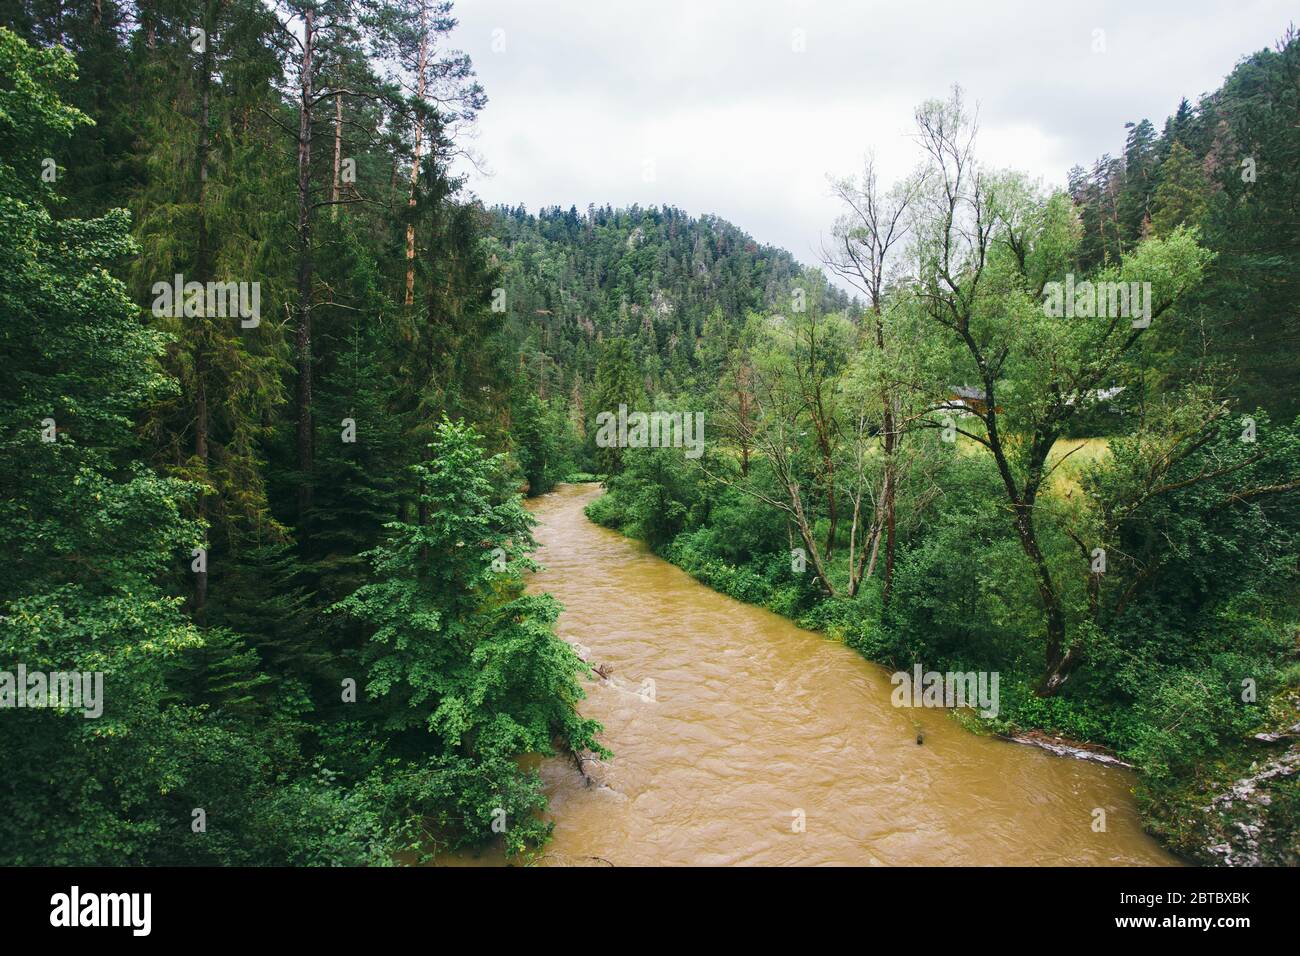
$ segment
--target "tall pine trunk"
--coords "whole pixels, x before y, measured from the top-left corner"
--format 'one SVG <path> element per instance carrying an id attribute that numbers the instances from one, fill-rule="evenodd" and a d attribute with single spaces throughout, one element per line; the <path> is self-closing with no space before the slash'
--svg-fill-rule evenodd
<path id="1" fill-rule="evenodd" d="M 297 367 L 296 411 L 297 415 L 296 441 L 298 472 L 297 508 L 300 534 L 304 540 L 308 537 L 307 520 L 312 501 L 313 441 L 312 401 L 312 283 L 313 279 L 311 169 L 313 76 L 315 44 L 314 12 L 309 6 L 304 12 L 304 21 L 300 75 L 300 120 L 298 138 L 298 198 L 297 232 L 298 240 L 297 287 L 298 304 L 295 340 Z"/>
<path id="2" fill-rule="evenodd" d="M 417 97 L 422 106 L 427 90 L 426 84 L 429 36 L 426 11 L 422 7 L 420 17 L 420 36 L 417 66 Z M 413 220 L 407 223 L 406 234 L 406 248 L 407 268 L 405 290 L 405 304 L 410 307 L 414 302 L 414 285 L 416 244 L 415 225 Z M 422 154 L 424 123 L 423 117 L 419 116 L 416 121 L 413 163 L 411 173 L 409 206 L 415 207 L 420 163 Z"/>
<path id="3" fill-rule="evenodd" d="M 342 94 L 338 92 L 335 97 L 334 151 L 333 164 L 333 183 L 331 197 L 331 218 L 337 220 L 341 195 L 340 191 L 341 157 L 342 98 Z"/>
<path id="4" fill-rule="evenodd" d="M 207 36 L 205 25 L 204 47 L 200 62 L 200 103 L 196 155 L 197 177 L 197 247 L 195 260 L 196 280 L 205 285 L 214 279 L 207 222 L 207 182 L 209 170 L 211 81 L 212 67 L 211 38 Z M 195 432 L 194 453 L 205 481 L 208 473 L 210 417 L 207 380 L 209 363 L 208 340 L 211 319 L 205 309 L 196 335 L 194 350 L 195 402 Z M 208 587 L 208 574 L 205 563 L 204 569 L 196 572 L 193 606 L 196 615 L 201 615 L 206 603 Z M 206 495 L 200 494 L 197 503 L 198 518 L 205 520 L 208 514 Z"/>

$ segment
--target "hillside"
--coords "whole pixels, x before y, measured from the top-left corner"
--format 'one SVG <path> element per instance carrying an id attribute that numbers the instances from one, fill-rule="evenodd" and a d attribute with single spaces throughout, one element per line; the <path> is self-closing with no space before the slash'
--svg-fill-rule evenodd
<path id="1" fill-rule="evenodd" d="M 673 207 L 614 209 L 606 205 L 579 210 L 550 207 L 531 215 L 522 208 L 493 207 L 488 245 L 501 268 L 509 336 L 529 380 L 543 401 L 591 383 L 602 343 L 613 338 L 629 339 L 648 392 L 675 392 L 695 385 L 702 350 L 735 335 L 749 313 L 777 308 L 797 281 L 821 290 L 825 309 L 847 309 L 850 300 L 843 292 L 827 285 L 821 272 L 806 269 L 787 251 L 758 242 L 733 224 L 710 214 L 695 217 Z"/>

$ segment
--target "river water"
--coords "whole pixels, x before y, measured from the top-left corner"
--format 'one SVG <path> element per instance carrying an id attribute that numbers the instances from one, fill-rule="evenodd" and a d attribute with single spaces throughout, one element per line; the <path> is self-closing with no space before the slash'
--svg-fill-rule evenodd
<path id="1" fill-rule="evenodd" d="M 596 485 L 565 485 L 533 502 L 543 571 L 533 577 L 529 590 L 552 592 L 565 607 L 557 628 L 565 639 L 588 647 L 590 662 L 612 667 L 608 680 L 586 681 L 582 712 L 604 723 L 602 741 L 616 756 L 591 770 L 589 785 L 568 757 L 540 763 L 556 827 L 542 862 L 553 865 L 919 865 L 1131 865 L 1176 863 L 1139 826 L 1129 772 L 968 733 L 941 710 L 892 707 L 889 672 L 844 646 L 778 616 L 711 591 L 639 544 L 587 521 L 582 508 L 601 492 Z M 1105 810 L 1105 832 L 1094 832 L 1094 809 Z"/>

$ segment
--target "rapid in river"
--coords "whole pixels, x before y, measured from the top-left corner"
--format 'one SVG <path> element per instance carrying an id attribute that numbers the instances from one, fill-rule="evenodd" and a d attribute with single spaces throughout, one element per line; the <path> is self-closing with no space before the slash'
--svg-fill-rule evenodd
<path id="1" fill-rule="evenodd" d="M 529 590 L 552 592 L 565 608 L 557 628 L 566 641 L 586 647 L 592 665 L 608 665 L 609 678 L 586 681 L 581 711 L 604 724 L 603 742 L 615 757 L 589 769 L 593 782 L 587 783 L 569 756 L 540 763 L 556 827 L 542 862 L 551 865 L 1087 865 L 1176 863 L 1140 828 L 1129 772 L 969 733 L 943 710 L 892 707 L 889 672 L 846 647 L 774 614 L 714 592 L 634 541 L 590 523 L 582 509 L 601 492 L 597 485 L 565 485 L 531 503 L 544 571 L 534 574 Z M 1095 809 L 1105 810 L 1105 832 L 1094 830 Z"/>

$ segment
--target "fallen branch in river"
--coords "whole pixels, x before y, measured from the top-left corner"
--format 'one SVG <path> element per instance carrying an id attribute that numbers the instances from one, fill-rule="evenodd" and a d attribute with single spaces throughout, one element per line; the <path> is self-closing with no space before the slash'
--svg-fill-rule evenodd
<path id="1" fill-rule="evenodd" d="M 1057 755 L 1096 762 L 1106 765 L 1132 769 L 1132 765 L 1107 752 L 1102 748 L 1096 745 L 1070 741 L 1063 738 L 1050 736 L 1039 731 L 1027 731 L 1015 735 L 999 734 L 1002 739 L 1017 743 L 1039 747 Z"/>
<path id="2" fill-rule="evenodd" d="M 592 775 L 587 768 L 587 764 L 599 764 L 598 758 L 593 752 L 586 750 L 581 751 L 571 750 L 570 752 L 573 756 L 576 767 L 584 779 L 586 786 L 591 786 L 594 779 Z"/>

